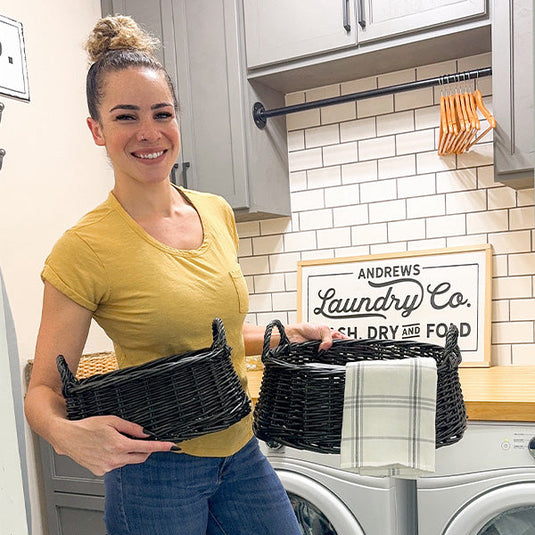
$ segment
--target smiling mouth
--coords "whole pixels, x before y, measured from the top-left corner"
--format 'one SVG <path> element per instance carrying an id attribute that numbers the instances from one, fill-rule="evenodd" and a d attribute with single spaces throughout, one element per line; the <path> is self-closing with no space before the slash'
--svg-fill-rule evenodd
<path id="1" fill-rule="evenodd" d="M 157 158 L 163 155 L 163 154 L 167 151 L 163 150 L 161 151 L 149 153 L 132 153 L 133 156 L 139 159 L 152 160 Z"/>

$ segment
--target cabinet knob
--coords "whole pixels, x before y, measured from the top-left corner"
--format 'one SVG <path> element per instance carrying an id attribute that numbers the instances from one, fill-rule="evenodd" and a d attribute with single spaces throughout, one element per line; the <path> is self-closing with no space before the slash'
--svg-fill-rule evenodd
<path id="1" fill-rule="evenodd" d="M 2 148 L 0 148 L 0 170 L 2 169 L 3 159 L 6 153 L 6 151 Z"/>
<path id="2" fill-rule="evenodd" d="M 0 122 L 1 122 L 3 110 L 4 110 L 5 106 L 1 101 L 0 104 Z"/>

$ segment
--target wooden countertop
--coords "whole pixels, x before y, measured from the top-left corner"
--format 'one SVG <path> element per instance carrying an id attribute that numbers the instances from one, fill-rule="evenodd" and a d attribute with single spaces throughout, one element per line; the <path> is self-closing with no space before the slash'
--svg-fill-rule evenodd
<path id="1" fill-rule="evenodd" d="M 535 366 L 498 366 L 487 368 L 460 368 L 459 372 L 462 389 L 469 420 L 510 421 L 535 421 Z M 262 374 L 262 369 L 248 372 L 250 393 L 255 401 L 258 397 Z"/>

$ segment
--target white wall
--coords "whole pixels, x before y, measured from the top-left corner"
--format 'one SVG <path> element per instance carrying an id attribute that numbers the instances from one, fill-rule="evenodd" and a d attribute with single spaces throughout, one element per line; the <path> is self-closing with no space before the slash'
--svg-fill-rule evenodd
<path id="1" fill-rule="evenodd" d="M 284 321 L 295 321 L 297 294 L 296 265 L 299 260 L 356 256 L 486 243 L 493 245 L 492 363 L 503 365 L 535 365 L 535 235 L 533 190 L 516 191 L 493 181 L 492 135 L 487 135 L 467 153 L 441 158 L 437 154 L 440 88 L 427 88 L 287 115 L 292 209 L 292 218 L 240 223 L 240 263 L 250 290 L 250 320 L 263 324 L 276 317 Z M 398 84 L 491 65 L 490 54 L 476 56 L 289 94 L 286 98 L 287 105 Z M 491 77 L 477 80 L 488 108 L 492 109 Z"/>
<path id="2" fill-rule="evenodd" d="M 85 78 L 87 59 L 82 44 L 100 14 L 100 0 L 73 1 L 69 0 L 2 0 L 0 14 L 23 23 L 31 101 L 25 102 L 0 95 L 5 107 L 0 125 L 0 145 L 6 152 L 0 177 L 0 263 L 14 320 L 22 369 L 33 354 L 41 309 L 42 285 L 39 275 L 45 258 L 56 239 L 85 212 L 104 199 L 112 186 L 112 175 L 104 154 L 93 143 L 86 125 Z M 27 435 L 33 517 L 33 533 L 39 535 L 42 531 L 31 435 Z M 92 329 L 86 348 L 87 352 L 108 350 L 112 346 L 99 329 Z"/>

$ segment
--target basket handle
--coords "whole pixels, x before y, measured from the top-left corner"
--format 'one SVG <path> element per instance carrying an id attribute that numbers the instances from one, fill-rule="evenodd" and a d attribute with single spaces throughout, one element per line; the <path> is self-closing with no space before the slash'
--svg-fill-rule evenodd
<path id="1" fill-rule="evenodd" d="M 79 384 L 79 381 L 74 375 L 69 368 L 67 363 L 63 355 L 59 355 L 56 359 L 56 364 L 61 377 L 62 385 L 62 393 L 64 397 L 68 397 L 69 391 L 75 385 Z"/>
<path id="2" fill-rule="evenodd" d="M 282 324 L 279 320 L 272 320 L 266 327 L 264 336 L 264 340 L 262 356 L 262 361 L 267 355 L 270 349 L 271 343 L 271 337 L 273 326 L 277 328 L 280 334 L 280 340 L 278 346 L 289 347 L 290 346 L 290 342 L 285 332 L 284 326 Z"/>
<path id="3" fill-rule="evenodd" d="M 450 368 L 458 367 L 462 360 L 462 356 L 457 343 L 459 333 L 458 329 L 454 324 L 450 324 L 450 326 L 446 334 L 446 338 L 445 343 L 444 352 L 446 359 L 450 366 Z"/>
<path id="4" fill-rule="evenodd" d="M 226 347 L 227 342 L 226 341 L 226 337 L 225 330 L 223 322 L 220 318 L 215 318 L 212 323 L 213 342 L 211 348 L 213 350 L 220 350 Z"/>

